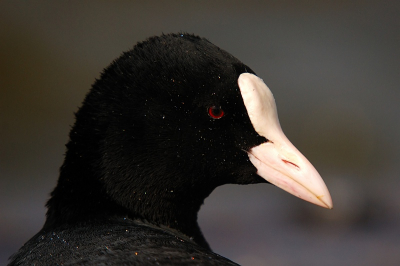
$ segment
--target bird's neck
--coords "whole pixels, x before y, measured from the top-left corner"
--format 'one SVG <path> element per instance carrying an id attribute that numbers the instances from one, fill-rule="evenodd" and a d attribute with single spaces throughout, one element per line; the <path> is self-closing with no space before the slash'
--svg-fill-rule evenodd
<path id="1" fill-rule="evenodd" d="M 157 196 L 151 197 L 152 192 L 151 189 L 148 189 L 146 194 L 143 198 L 144 193 L 133 198 L 130 215 L 134 218 L 141 217 L 154 224 L 167 227 L 178 231 L 184 234 L 198 244 L 206 248 L 210 249 L 201 231 L 197 221 L 198 216 L 198 212 L 202 204 L 204 199 L 195 197 L 182 192 L 177 191 L 153 192 Z M 169 194 L 177 194 L 173 196 Z"/>
<path id="2" fill-rule="evenodd" d="M 197 220 L 197 215 L 205 197 L 209 194 L 200 196 L 190 195 L 190 193 L 170 190 L 165 190 L 161 191 L 150 188 L 142 188 L 136 191 L 132 191 L 129 201 L 118 202 L 108 195 L 100 181 L 81 165 L 77 164 L 72 160 L 68 160 L 68 164 L 64 163 L 60 171 L 60 175 L 57 186 L 52 193 L 50 199 L 47 204 L 48 209 L 46 222 L 43 229 L 50 229 L 68 224 L 81 223 L 85 223 L 95 220 L 99 221 L 117 217 L 127 217 L 133 219 L 138 219 L 157 226 L 170 228 L 178 231 L 182 233 L 204 248 L 210 249 L 199 227 Z"/>

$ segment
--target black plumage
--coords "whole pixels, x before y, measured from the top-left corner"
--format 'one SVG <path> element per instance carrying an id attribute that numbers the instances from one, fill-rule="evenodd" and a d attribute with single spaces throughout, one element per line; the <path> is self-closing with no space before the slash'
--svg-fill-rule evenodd
<path id="1" fill-rule="evenodd" d="M 10 265 L 80 264 L 84 265 L 113 264 L 156 264 L 185 265 L 191 263 L 195 265 L 229 265 L 234 263 L 212 252 L 201 232 L 197 222 L 197 214 L 205 198 L 217 187 L 224 184 L 246 184 L 267 182 L 257 174 L 257 170 L 249 160 L 247 150 L 268 140 L 255 131 L 247 113 L 238 85 L 238 78 L 241 73 L 254 73 L 249 67 L 205 39 L 190 34 L 169 34 L 151 38 L 138 44 L 131 50 L 123 54 L 104 70 L 100 79 L 95 82 L 76 115 L 76 121 L 71 131 L 64 162 L 61 168 L 58 183 L 47 204 L 47 219 L 41 231 L 26 243 L 11 259 Z"/>
<path id="2" fill-rule="evenodd" d="M 165 227 L 156 226 L 148 222 L 144 222 L 127 218 L 110 218 L 105 220 L 80 223 L 58 227 L 52 230 L 42 230 L 23 246 L 19 252 L 14 256 L 12 265 L 138 265 L 237 265 L 237 264 L 197 244 L 190 238 L 178 231 Z"/>
<path id="3" fill-rule="evenodd" d="M 202 38 L 186 34 L 172 34 L 151 38 L 137 45 L 112 63 L 95 83 L 76 115 L 76 122 L 71 131 L 64 162 L 60 170 L 59 181 L 48 202 L 47 220 L 42 230 L 25 245 L 13 258 L 11 265 L 29 263 L 56 263 L 81 262 L 85 264 L 94 259 L 94 263 L 117 259 L 121 262 L 168 262 L 176 264 L 192 261 L 199 263 L 198 256 L 203 259 L 211 256 L 216 263 L 229 261 L 211 252 L 197 224 L 197 213 L 204 200 L 217 186 L 228 183 L 238 183 L 242 184 L 266 182 L 256 174 L 256 168 L 249 162 L 247 154 L 241 151 L 266 140 L 255 133 L 242 102 L 237 82 L 238 75 L 244 72 L 251 72 L 251 69 L 229 54 Z M 216 120 L 210 117 L 207 112 L 208 106 L 223 106 L 226 117 Z M 149 252 L 147 242 L 156 243 Z M 200 263 L 210 264 L 208 259 Z"/>

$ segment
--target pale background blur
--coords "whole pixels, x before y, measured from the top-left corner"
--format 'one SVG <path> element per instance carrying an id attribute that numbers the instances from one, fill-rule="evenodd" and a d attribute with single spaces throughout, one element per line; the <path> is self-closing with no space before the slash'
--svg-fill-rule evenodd
<path id="1" fill-rule="evenodd" d="M 332 194 L 335 209 L 329 211 L 302 201 L 270 185 L 226 186 L 217 189 L 206 201 L 200 213 L 199 221 L 204 233 L 214 251 L 244 265 L 400 265 L 400 181 L 399 176 L 400 140 L 400 1 L 246 1 L 99 1 L 89 3 L 85 1 L 53 2 L 34 4 L 29 1 L 3 1 L 0 6 L 0 265 L 5 264 L 8 257 L 41 228 L 45 214 L 44 204 L 56 183 L 70 127 L 73 123 L 73 114 L 104 67 L 137 42 L 154 35 L 183 31 L 203 36 L 249 65 L 270 87 L 275 96 L 283 129 L 292 141 L 311 161 L 325 180 Z"/>

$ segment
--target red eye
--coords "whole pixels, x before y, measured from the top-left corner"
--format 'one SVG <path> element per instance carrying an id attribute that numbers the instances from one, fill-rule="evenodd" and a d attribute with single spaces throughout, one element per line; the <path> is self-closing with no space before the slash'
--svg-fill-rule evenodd
<path id="1" fill-rule="evenodd" d="M 212 106 L 208 108 L 208 112 L 211 118 L 212 117 L 214 119 L 219 119 L 223 117 L 224 115 L 224 111 L 220 108 L 222 107 Z"/>

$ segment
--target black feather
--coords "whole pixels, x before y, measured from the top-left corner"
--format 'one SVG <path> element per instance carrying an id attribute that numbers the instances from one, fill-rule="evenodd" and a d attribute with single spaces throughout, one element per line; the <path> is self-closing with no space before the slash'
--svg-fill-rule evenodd
<path id="1" fill-rule="evenodd" d="M 190 34 L 170 34 L 151 38 L 138 44 L 131 50 L 124 53 L 108 67 L 94 84 L 76 115 L 76 121 L 71 131 L 64 162 L 61 168 L 58 183 L 47 204 L 47 219 L 42 230 L 14 255 L 11 265 L 34 264 L 63 264 L 79 263 L 83 264 L 164 263 L 176 265 L 191 262 L 207 265 L 232 262 L 212 253 L 197 224 L 197 214 L 205 198 L 218 186 L 229 183 L 244 184 L 266 182 L 256 174 L 256 170 L 244 151 L 265 141 L 253 130 L 236 82 L 242 72 L 252 72 L 249 67 L 205 39 Z M 224 116 L 220 119 L 212 119 L 207 110 L 211 105 L 223 108 Z"/>

